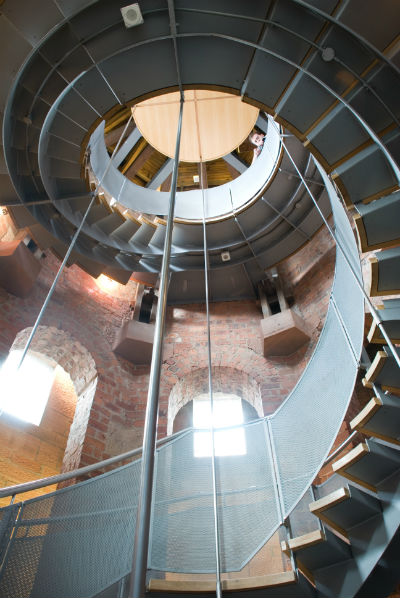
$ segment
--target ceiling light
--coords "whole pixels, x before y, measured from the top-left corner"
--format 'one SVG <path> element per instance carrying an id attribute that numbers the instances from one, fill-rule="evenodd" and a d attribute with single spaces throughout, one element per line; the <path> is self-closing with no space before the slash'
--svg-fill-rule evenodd
<path id="1" fill-rule="evenodd" d="M 225 251 L 221 252 L 221 258 L 223 262 L 230 261 L 231 258 L 230 253 L 229 251 Z"/>
<path id="2" fill-rule="evenodd" d="M 121 8 L 121 12 L 126 28 L 130 28 L 141 24 L 144 22 L 140 8 L 138 2 Z"/>
<path id="3" fill-rule="evenodd" d="M 333 60 L 335 57 L 335 52 L 333 48 L 331 47 L 324 47 L 322 51 L 322 58 L 325 62 L 329 62 Z"/>

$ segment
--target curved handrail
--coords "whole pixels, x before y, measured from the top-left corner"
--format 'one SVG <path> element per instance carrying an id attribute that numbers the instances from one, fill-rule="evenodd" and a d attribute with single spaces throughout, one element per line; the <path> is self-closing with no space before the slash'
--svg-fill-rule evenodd
<path id="1" fill-rule="evenodd" d="M 59 474 L 39 479 L 32 481 L 5 487 L 0 489 L 0 498 L 4 498 L 9 496 L 13 497 L 17 495 L 48 486 L 61 483 L 85 475 L 127 459 L 138 456 L 142 453 L 142 446 L 129 451 L 96 463 Z M 174 439 L 181 437 L 190 432 L 191 428 L 187 428 L 157 441 L 157 447 L 161 446 L 166 443 Z"/>
<path id="2" fill-rule="evenodd" d="M 205 190 L 206 221 L 228 218 L 232 216 L 232 203 L 234 211 L 238 213 L 247 207 L 261 195 L 276 171 L 278 165 L 281 146 L 280 138 L 274 127 L 269 127 L 263 150 L 257 160 L 238 177 L 228 183 Z M 166 210 L 169 192 L 163 192 L 139 186 L 128 179 L 113 164 L 102 183 L 103 189 L 126 208 L 136 211 L 152 214 L 163 214 Z M 202 222 L 203 212 L 203 195 L 201 189 L 177 192 L 176 199 L 175 218 L 193 223 Z M 98 180 L 100 176 L 104 171 L 104 164 L 108 163 L 109 158 L 104 139 L 105 121 L 102 121 L 93 133 L 88 144 L 90 151 L 90 163 L 93 173 Z"/>

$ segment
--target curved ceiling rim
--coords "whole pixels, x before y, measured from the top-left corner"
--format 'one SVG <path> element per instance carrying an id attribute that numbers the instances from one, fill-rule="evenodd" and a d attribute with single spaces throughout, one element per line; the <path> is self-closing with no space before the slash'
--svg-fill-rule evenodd
<path id="1" fill-rule="evenodd" d="M 301 0 L 288 0 L 308 11 L 316 14 L 338 28 L 342 29 L 379 58 L 383 62 L 393 69 L 400 76 L 400 69 L 377 48 L 362 36 L 342 22 L 338 20 L 333 16 L 320 9 Z M 298 37 L 317 47 L 320 47 L 310 40 L 307 40 L 299 34 L 283 27 L 280 23 L 275 22 L 271 19 L 263 19 L 255 17 L 251 17 L 233 13 L 224 13 L 221 11 L 211 11 L 204 9 L 193 9 L 180 7 L 175 9 L 183 11 L 230 17 L 272 25 Z"/>
<path id="2" fill-rule="evenodd" d="M 277 120 L 278 120 L 278 119 L 277 118 Z"/>
<path id="3" fill-rule="evenodd" d="M 217 33 L 209 32 L 204 33 L 190 33 L 176 34 L 176 37 L 181 39 L 197 37 L 197 38 L 210 37 L 221 39 L 249 47 L 267 54 L 297 69 L 313 80 L 351 112 L 367 133 L 384 154 L 392 169 L 398 181 L 400 182 L 400 171 L 387 148 L 367 123 L 349 103 L 322 80 L 302 66 L 291 60 L 271 50 L 264 48 L 258 44 L 244 39 Z M 171 35 L 163 35 L 156 38 L 141 41 L 127 46 L 112 54 L 102 61 L 95 64 L 78 75 L 73 80 L 66 88 L 72 88 L 75 83 L 88 72 L 96 68 L 106 60 L 113 56 L 121 54 L 135 48 L 145 45 L 168 39 L 174 39 Z M 9 139 L 6 129 L 11 113 L 11 105 L 7 103 L 4 119 L 3 132 L 5 142 Z M 9 150 L 7 142 L 4 145 L 7 168 L 9 163 L 7 156 Z M 274 118 L 277 122 L 281 122 L 277 113 Z M 266 106 L 264 107 L 267 112 L 272 110 Z M 251 96 L 246 96 L 251 103 Z M 15 89 L 18 83 L 16 80 Z"/>
<path id="4" fill-rule="evenodd" d="M 400 75 L 400 69 L 378 49 L 353 30 L 337 19 L 315 7 L 308 4 L 302 0 L 290 0 L 291 2 L 300 6 L 309 11 L 319 15 L 322 18 L 345 31 L 387 65 Z M 179 7 L 175 10 L 203 14 L 223 16 L 227 18 L 236 18 L 271 25 L 288 33 L 306 42 L 316 49 L 321 49 L 315 41 L 306 38 L 275 21 L 271 19 L 264 19 L 233 13 L 225 13 L 221 11 L 212 11 L 203 9 Z M 118 21 L 99 30 L 95 33 L 82 40 L 74 46 L 59 60 L 53 66 L 49 62 L 50 71 L 43 81 L 34 99 L 37 97 L 46 81 L 73 52 L 80 47 L 85 47 L 86 44 L 92 40 L 115 27 L 119 27 L 122 21 Z M 41 46 L 74 17 L 96 3 L 97 2 L 93 2 L 89 5 L 85 6 L 82 11 L 78 11 L 55 26 L 41 41 L 40 45 L 34 47 L 22 65 L 17 74 L 16 81 L 18 81 L 20 73 L 23 72 L 29 62 L 40 50 Z M 157 9 L 143 10 L 143 16 L 161 12 L 168 12 L 168 8 L 161 8 Z M 87 49 L 85 48 L 88 55 L 96 68 L 99 63 L 94 61 Z M 375 93 L 375 95 L 386 109 L 389 110 L 379 95 Z M 368 83 L 356 75 L 360 83 L 365 84 L 369 87 Z M 118 52 L 108 55 L 104 60 L 106 60 L 116 55 Z M 344 67 L 352 74 L 352 69 L 343 63 Z M 166 39 L 174 36 L 166 36 L 159 39 Z M 7 99 L 6 106 L 12 92 L 11 91 Z M 130 45 L 124 48 L 129 49 Z M 179 37 L 178 33 L 175 37 Z"/>
<path id="5" fill-rule="evenodd" d="M 333 25 L 345 31 L 361 45 L 365 47 L 400 76 L 400 69 L 377 48 L 354 30 L 324 11 L 301 0 L 289 0 L 293 3 L 312 13 L 316 14 Z M 264 19 L 236 13 L 225 13 L 221 11 L 213 11 L 202 9 L 178 7 L 174 10 L 221 16 L 272 25 L 287 32 L 288 33 L 305 41 L 316 48 L 320 47 L 312 40 L 310 40 L 270 19 Z M 72 19 L 89 8 L 97 3 L 97 0 L 93 0 L 81 10 L 78 10 L 62 20 L 57 24 L 40 40 L 40 44 L 34 47 L 25 59 L 17 73 L 15 81 L 17 82 L 20 74 L 25 68 L 30 61 L 40 50 L 43 45 L 47 41 L 65 25 L 70 23 Z M 78 44 L 74 46 L 55 64 L 51 66 L 50 74 L 52 74 L 65 59 L 77 49 L 83 46 L 100 35 L 121 24 L 121 20 L 106 26 L 85 38 L 81 40 Z M 149 15 L 161 12 L 168 13 L 168 7 L 163 8 L 143 10 L 142 12 L 143 16 Z M 7 105 L 15 85 L 13 85 L 8 96 L 6 103 Z"/>

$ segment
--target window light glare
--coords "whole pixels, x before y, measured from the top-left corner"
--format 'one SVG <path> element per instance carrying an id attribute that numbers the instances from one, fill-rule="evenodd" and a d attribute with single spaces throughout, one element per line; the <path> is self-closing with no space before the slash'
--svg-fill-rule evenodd
<path id="1" fill-rule="evenodd" d="M 242 455 L 246 454 L 246 447 L 245 436 L 243 428 L 237 428 L 226 430 L 220 429 L 223 428 L 239 425 L 243 423 L 243 414 L 240 396 L 228 395 L 217 396 L 214 397 L 213 405 L 214 409 L 213 423 L 215 430 L 214 434 L 215 450 L 215 456 L 225 456 Z M 193 424 L 195 428 L 204 428 L 204 430 L 194 432 L 194 457 L 210 457 L 212 453 L 212 436 L 209 430 L 211 426 L 211 406 L 208 395 L 203 395 L 193 400 Z"/>
<path id="2" fill-rule="evenodd" d="M 119 283 L 113 280 L 107 276 L 103 274 L 101 274 L 96 280 L 96 282 L 99 288 L 103 291 L 107 292 L 111 292 L 117 289 L 119 285 Z"/>
<path id="3" fill-rule="evenodd" d="M 0 386 L 1 390 L 0 407 L 1 412 L 5 412 L 26 422 L 39 426 L 45 409 L 54 379 L 55 369 L 48 361 L 32 353 L 27 354 L 19 370 L 17 369 L 23 351 L 11 351 L 0 371 Z"/>

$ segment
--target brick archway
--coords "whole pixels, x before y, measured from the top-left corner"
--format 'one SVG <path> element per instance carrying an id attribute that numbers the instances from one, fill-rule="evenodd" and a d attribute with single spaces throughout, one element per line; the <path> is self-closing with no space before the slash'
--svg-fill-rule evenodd
<path id="1" fill-rule="evenodd" d="M 230 367 L 218 366 L 212 367 L 213 388 L 214 392 L 219 392 L 237 395 L 254 407 L 259 417 L 263 416 L 263 410 L 260 385 L 254 378 L 244 371 Z M 168 414 L 167 433 L 168 435 L 172 433 L 174 419 L 180 409 L 200 394 L 208 392 L 208 369 L 204 367 L 192 371 L 177 381 L 170 393 L 168 403 Z"/>
<path id="2" fill-rule="evenodd" d="M 97 371 L 93 357 L 84 346 L 77 341 L 68 333 L 55 327 L 39 326 L 31 343 L 30 350 L 35 353 L 44 356 L 56 365 L 60 365 L 70 376 L 76 392 L 77 398 L 75 413 L 70 429 L 62 467 L 62 471 L 69 471 L 79 466 L 84 441 L 91 408 L 97 384 Z M 25 346 L 32 329 L 31 326 L 19 332 L 12 345 L 10 350 L 22 350 Z"/>

